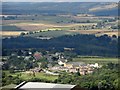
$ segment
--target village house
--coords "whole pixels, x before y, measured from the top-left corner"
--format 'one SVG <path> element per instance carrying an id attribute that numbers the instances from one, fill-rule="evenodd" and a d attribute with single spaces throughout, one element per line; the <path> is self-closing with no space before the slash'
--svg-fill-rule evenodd
<path id="1" fill-rule="evenodd" d="M 88 71 L 87 66 L 81 66 L 79 69 L 80 74 L 82 75 L 86 75 L 87 73 L 87 69 Z"/>
<path id="2" fill-rule="evenodd" d="M 29 60 L 31 57 L 32 56 L 25 56 L 24 60 Z"/>
<path id="3" fill-rule="evenodd" d="M 88 74 L 92 74 L 94 72 L 94 68 L 88 68 L 88 72 L 87 70 Z"/>
<path id="4" fill-rule="evenodd" d="M 88 66 L 96 68 L 100 68 L 99 64 L 97 63 L 93 64 L 88 64 Z"/>
<path id="5" fill-rule="evenodd" d="M 42 58 L 42 53 L 38 52 L 35 52 L 33 56 L 34 56 L 35 60 L 38 60 Z"/>
<path id="6" fill-rule="evenodd" d="M 64 71 L 68 72 L 68 68 L 66 68 L 62 66 L 55 66 L 50 68 L 49 69 L 49 70 L 56 71 Z"/>
<path id="7" fill-rule="evenodd" d="M 81 66 L 79 69 L 79 71 L 81 75 L 92 74 L 94 72 L 94 68 L 89 66 Z"/>
<path id="8" fill-rule="evenodd" d="M 58 62 L 59 65 L 64 65 L 66 63 L 64 59 L 59 59 Z"/>
<path id="9" fill-rule="evenodd" d="M 85 70 L 81 70 L 79 71 L 80 75 L 86 75 L 87 73 L 87 71 Z"/>
<path id="10" fill-rule="evenodd" d="M 53 56 L 49 54 L 45 56 L 46 58 L 49 62 L 53 62 L 52 56 L 53 58 Z"/>
<path id="11" fill-rule="evenodd" d="M 73 65 L 68 63 L 66 63 L 65 62 L 64 67 L 69 68 L 73 68 Z"/>
<path id="12" fill-rule="evenodd" d="M 63 53 L 56 53 L 54 54 L 48 54 L 45 56 L 46 58 L 49 62 L 58 61 L 59 59 L 63 59 L 64 58 L 61 54 Z"/>
<path id="13" fill-rule="evenodd" d="M 79 69 L 80 66 L 85 66 L 87 65 L 83 62 L 67 62 L 69 63 L 65 63 L 64 66 L 64 67 L 71 68 L 75 68 Z"/>
<path id="14" fill-rule="evenodd" d="M 49 67 L 48 70 L 57 71 L 59 70 L 61 66 L 55 65 L 57 66 L 51 67 Z"/>
<path id="15" fill-rule="evenodd" d="M 59 65 L 63 65 L 64 67 L 64 64 L 69 60 L 65 59 L 64 55 L 60 54 L 58 54 L 59 59 L 58 57 L 58 63 Z"/>
<path id="16" fill-rule="evenodd" d="M 29 55 L 32 55 L 32 52 L 29 51 L 29 53 L 28 51 Z"/>
<path id="17" fill-rule="evenodd" d="M 68 70 L 70 71 L 68 72 L 73 73 L 77 73 L 78 71 L 79 70 L 75 68 L 72 68 Z"/>
<path id="18" fill-rule="evenodd" d="M 33 68 L 35 69 L 30 69 L 30 71 L 35 72 L 40 72 L 44 71 L 40 68 Z"/>
<path id="19" fill-rule="evenodd" d="M 63 65 L 63 67 L 65 63 L 66 64 L 68 60 L 62 57 L 61 59 L 59 56 L 58 63 L 59 65 Z"/>
<path id="20" fill-rule="evenodd" d="M 55 56 L 60 56 L 62 54 L 58 52 L 57 53 L 56 51 Z"/>
<path id="21" fill-rule="evenodd" d="M 68 62 L 70 63 L 65 63 L 64 66 L 66 68 L 68 68 L 68 72 L 75 73 L 79 71 L 79 72 L 81 75 L 92 74 L 94 72 L 95 68 L 98 68 L 99 66 L 97 63 L 93 64 L 88 64 L 88 65 L 83 62 Z"/>

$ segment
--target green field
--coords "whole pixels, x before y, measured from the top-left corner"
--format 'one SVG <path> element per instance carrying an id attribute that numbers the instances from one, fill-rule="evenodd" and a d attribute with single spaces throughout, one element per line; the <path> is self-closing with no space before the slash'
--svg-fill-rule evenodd
<path id="1" fill-rule="evenodd" d="M 102 57 L 81 57 L 77 58 L 74 58 L 73 61 L 78 62 L 79 61 L 89 63 L 98 63 L 103 64 L 111 62 L 114 63 L 118 63 L 118 58 L 114 58 Z"/>
<path id="2" fill-rule="evenodd" d="M 37 74 L 36 72 L 34 77 L 31 73 L 31 75 L 27 73 L 23 72 L 12 73 L 12 74 L 8 71 L 2 71 L 4 72 L 9 76 L 10 75 L 14 77 L 19 76 L 19 78 L 21 78 L 23 80 L 27 81 L 34 78 L 43 79 L 50 81 L 53 81 L 57 79 L 58 77 L 59 76 L 49 75 L 42 72 L 38 73 Z"/>
<path id="3" fill-rule="evenodd" d="M 49 81 L 53 81 L 58 78 L 58 76 L 48 75 L 44 73 L 36 73 L 35 76 L 36 77 L 32 76 L 31 76 L 25 73 L 23 73 L 20 78 L 25 79 L 23 80 L 28 80 L 33 78 L 45 79 Z"/>

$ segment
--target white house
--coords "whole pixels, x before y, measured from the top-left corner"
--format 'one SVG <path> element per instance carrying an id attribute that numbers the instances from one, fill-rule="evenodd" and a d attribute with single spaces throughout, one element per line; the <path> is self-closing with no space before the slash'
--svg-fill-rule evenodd
<path id="1" fill-rule="evenodd" d="M 90 64 L 90 67 L 99 68 L 99 64 L 97 63 L 93 64 Z"/>

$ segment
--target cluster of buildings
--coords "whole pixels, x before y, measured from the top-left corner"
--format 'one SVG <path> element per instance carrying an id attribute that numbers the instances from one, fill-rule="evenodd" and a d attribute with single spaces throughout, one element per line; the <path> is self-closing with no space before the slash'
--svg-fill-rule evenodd
<path id="1" fill-rule="evenodd" d="M 83 62 L 64 62 L 66 61 L 62 62 L 64 61 L 59 61 L 58 63 L 59 65 L 49 68 L 49 70 L 56 71 L 64 71 L 72 73 L 76 73 L 79 72 L 81 76 L 82 75 L 91 74 L 95 71 L 96 68 L 100 68 L 101 66 L 97 64 L 99 63 L 91 64 L 86 64 Z"/>
<path id="2" fill-rule="evenodd" d="M 102 67 L 101 66 L 97 64 L 99 63 L 91 64 L 87 64 L 83 62 L 68 62 L 67 58 L 61 53 L 57 53 L 53 54 L 48 54 L 44 56 L 48 61 L 49 62 L 48 67 L 48 72 L 47 70 L 46 73 L 52 73 L 50 72 L 49 71 L 55 72 L 59 72 L 63 71 L 72 73 L 76 73 L 79 72 L 81 76 L 82 75 L 91 74 L 96 70 L 94 69 Z M 38 60 L 43 57 L 42 53 L 37 52 L 33 55 L 36 60 Z M 32 69 L 31 70 L 31 71 L 38 72 L 45 71 L 41 69 L 40 66 L 38 68 Z M 50 65 L 51 62 L 56 62 L 58 63 L 54 66 Z M 55 60 L 52 59 L 57 59 Z"/>
<path id="3" fill-rule="evenodd" d="M 58 52 L 54 54 L 49 54 L 49 53 L 45 55 L 44 55 L 40 52 L 36 52 L 33 54 L 32 55 L 31 52 L 29 56 L 25 56 L 24 59 L 25 60 L 30 60 L 31 56 L 35 57 L 31 59 L 34 59 L 35 61 L 40 60 L 44 57 L 48 61 L 48 65 L 46 66 L 49 66 L 45 68 L 47 68 L 45 72 L 45 69 L 41 68 L 41 64 L 38 65 L 40 66 L 29 70 L 28 74 L 29 73 L 34 72 L 44 72 L 48 74 L 53 74 L 53 75 L 55 74 L 56 76 L 56 73 L 52 73 L 54 72 L 58 72 L 57 75 L 59 72 L 63 71 L 72 73 L 76 73 L 79 72 L 81 76 L 82 75 L 90 74 L 94 72 L 95 72 L 96 67 L 97 68 L 100 68 L 101 66 L 97 64 L 99 63 L 91 64 L 87 64 L 83 62 L 69 62 L 68 59 L 70 57 L 66 57 L 63 53 L 58 53 Z M 55 61 L 55 65 L 51 65 L 53 61 L 54 63 Z M 2 64 L 1 62 L 0 64 Z"/>

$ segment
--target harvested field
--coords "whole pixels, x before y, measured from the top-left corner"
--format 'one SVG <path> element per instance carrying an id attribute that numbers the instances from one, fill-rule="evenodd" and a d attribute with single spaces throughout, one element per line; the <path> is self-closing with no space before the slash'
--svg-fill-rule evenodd
<path id="1" fill-rule="evenodd" d="M 0 34 L 3 36 L 18 36 L 23 32 L 21 31 L 17 32 L 19 31 L 5 31 L 1 32 L 0 30 Z M 28 33 L 26 32 L 25 32 L 23 33 Z"/>
<path id="2" fill-rule="evenodd" d="M 78 24 L 72 24 L 66 25 L 66 27 L 70 27 L 81 26 L 88 26 L 97 25 L 97 23 L 80 23 Z"/>
<path id="3" fill-rule="evenodd" d="M 17 24 L 10 24 L 13 25 L 17 27 L 22 29 L 23 30 L 32 31 L 36 31 L 45 29 L 54 28 L 67 28 L 79 26 L 83 26 L 84 25 L 85 26 L 96 25 L 96 23 L 87 23 L 73 24 L 62 24 L 58 25 L 54 24 L 50 24 L 36 23 L 21 23 Z"/>
<path id="4" fill-rule="evenodd" d="M 60 26 L 47 24 L 28 24 L 22 23 L 24 24 L 16 24 L 14 25 L 24 30 L 29 31 L 36 31 L 46 29 L 57 27 L 61 27 Z"/>

